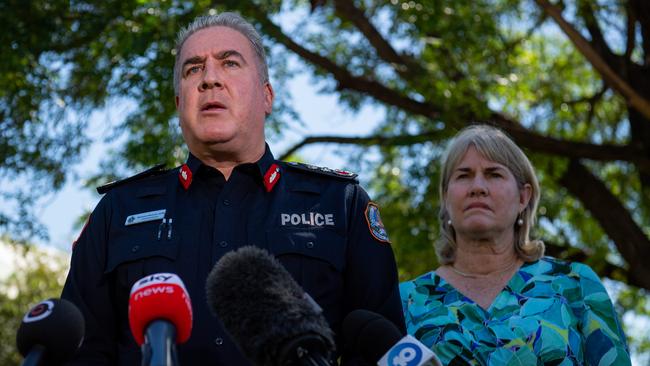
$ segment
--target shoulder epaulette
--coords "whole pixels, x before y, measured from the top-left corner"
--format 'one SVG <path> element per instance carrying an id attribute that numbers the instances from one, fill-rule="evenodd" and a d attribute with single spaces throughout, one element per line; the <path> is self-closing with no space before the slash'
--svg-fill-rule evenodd
<path id="1" fill-rule="evenodd" d="M 118 186 L 131 182 L 144 178 L 158 175 L 162 174 L 166 172 L 165 166 L 164 162 L 163 164 L 159 164 L 151 168 L 129 177 L 124 179 L 120 180 L 113 181 L 103 185 L 96 188 L 99 194 L 103 194 Z"/>
<path id="2" fill-rule="evenodd" d="M 293 162 L 285 162 L 286 166 L 310 173 L 314 173 L 329 176 L 353 181 L 358 182 L 357 178 L 358 174 L 354 173 L 345 170 L 326 168 L 328 167 L 321 167 L 303 163 Z"/>

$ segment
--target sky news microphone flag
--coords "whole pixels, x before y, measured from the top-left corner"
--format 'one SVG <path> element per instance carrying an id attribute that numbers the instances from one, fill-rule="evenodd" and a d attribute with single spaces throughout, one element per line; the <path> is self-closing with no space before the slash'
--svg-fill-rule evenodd
<path id="1" fill-rule="evenodd" d="M 179 277 L 172 273 L 156 273 L 145 277 L 136 282 L 131 289 L 128 313 L 130 327 L 137 344 L 141 346 L 142 352 L 143 365 L 159 366 L 178 365 L 176 349 L 175 344 L 185 343 L 191 335 L 193 314 L 191 302 L 185 286 Z"/>

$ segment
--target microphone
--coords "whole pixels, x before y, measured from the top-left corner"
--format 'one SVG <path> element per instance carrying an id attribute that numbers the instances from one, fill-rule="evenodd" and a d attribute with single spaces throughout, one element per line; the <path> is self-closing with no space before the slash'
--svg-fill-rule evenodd
<path id="1" fill-rule="evenodd" d="M 72 358 L 83 341 L 85 329 L 85 321 L 79 309 L 71 301 L 52 298 L 41 302 L 30 309 L 24 316 L 16 334 L 16 344 L 20 353 L 24 358 L 22 366 L 58 365 Z"/>
<path id="2" fill-rule="evenodd" d="M 332 366 L 331 358 L 335 349 L 332 332 L 322 314 L 322 310 L 314 300 L 298 285 L 277 259 L 264 250 L 256 247 L 247 246 L 225 254 L 216 264 L 207 278 L 206 285 L 208 305 L 218 317 L 248 359 L 258 366 Z"/>
<path id="3" fill-rule="evenodd" d="M 142 348 L 142 366 L 167 366 L 178 365 L 176 345 L 187 341 L 191 335 L 192 325 L 192 308 L 189 296 L 183 283 L 179 277 L 172 273 L 156 273 L 145 277 L 137 281 L 132 287 L 129 300 L 128 316 L 130 328 L 137 344 Z"/>
<path id="4" fill-rule="evenodd" d="M 436 355 L 428 348 L 411 335 L 404 336 L 394 324 L 381 315 L 364 309 L 359 309 L 351 312 L 344 318 L 342 327 L 344 343 L 350 348 L 356 351 L 368 362 L 375 363 L 379 366 L 442 366 Z"/>

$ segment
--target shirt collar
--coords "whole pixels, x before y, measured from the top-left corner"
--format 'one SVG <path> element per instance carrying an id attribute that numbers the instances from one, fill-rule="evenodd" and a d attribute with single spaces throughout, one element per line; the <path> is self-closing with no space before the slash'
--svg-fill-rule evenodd
<path id="1" fill-rule="evenodd" d="M 265 144 L 265 151 L 263 155 L 256 163 L 257 166 L 259 170 L 260 176 L 260 177 L 264 177 L 264 176 L 271 167 L 276 161 L 272 153 L 268 144 Z"/>
<path id="2" fill-rule="evenodd" d="M 261 158 L 257 162 L 253 163 L 257 168 L 259 172 L 259 178 L 262 179 L 266 173 L 275 162 L 275 159 L 270 149 L 269 145 L 265 143 L 265 151 Z M 193 175 L 196 175 L 201 166 L 205 165 L 200 159 L 195 156 L 190 152 L 187 159 L 186 164 L 188 168 L 189 168 Z"/>

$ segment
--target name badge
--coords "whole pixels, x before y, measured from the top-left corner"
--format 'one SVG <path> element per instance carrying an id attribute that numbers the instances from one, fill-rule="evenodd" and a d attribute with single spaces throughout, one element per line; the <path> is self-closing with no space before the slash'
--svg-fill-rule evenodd
<path id="1" fill-rule="evenodd" d="M 136 224 L 163 219 L 165 217 L 166 209 L 161 209 L 163 210 L 158 210 L 146 212 L 141 213 L 128 216 L 125 222 L 125 226 L 135 225 Z"/>

